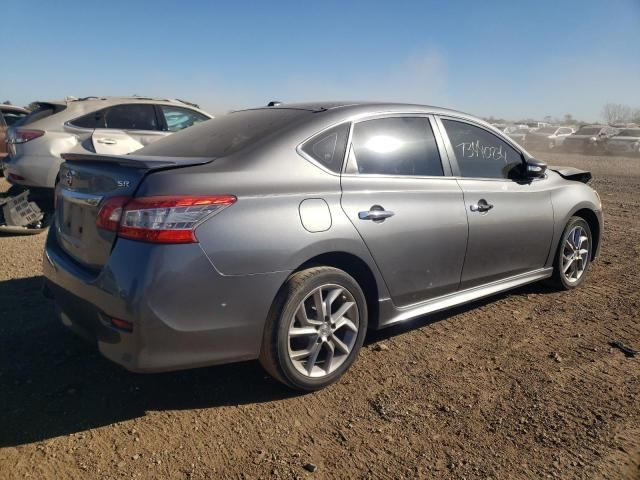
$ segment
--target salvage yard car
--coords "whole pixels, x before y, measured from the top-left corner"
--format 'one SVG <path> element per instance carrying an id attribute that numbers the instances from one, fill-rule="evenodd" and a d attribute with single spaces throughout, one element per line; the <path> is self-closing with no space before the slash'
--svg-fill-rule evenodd
<path id="1" fill-rule="evenodd" d="M 542 150 L 551 150 L 562 146 L 566 138 L 576 131 L 570 127 L 552 127 L 544 127 L 530 132 L 526 134 L 522 144 L 528 148 Z"/>
<path id="2" fill-rule="evenodd" d="M 518 127 L 510 129 L 504 132 L 513 140 L 520 145 L 524 145 L 526 135 L 532 131 L 532 129 L 528 127 L 518 126 Z"/>
<path id="3" fill-rule="evenodd" d="M 53 189 L 58 178 L 58 173 L 62 160 L 61 155 L 70 151 L 91 152 L 107 154 L 127 154 L 166 136 L 212 117 L 192 104 L 178 100 L 135 97 L 90 97 L 50 102 L 36 102 L 37 106 L 29 115 L 7 130 L 9 158 L 5 163 L 5 175 L 12 184 L 29 188 Z"/>
<path id="4" fill-rule="evenodd" d="M 620 131 L 613 127 L 606 125 L 588 125 L 580 128 L 573 134 L 569 136 L 564 140 L 563 149 L 568 152 L 599 154 L 605 153 L 608 140 Z"/>
<path id="5" fill-rule="evenodd" d="M 606 144 L 606 149 L 608 153 L 615 154 L 640 155 L 640 128 L 625 128 L 608 140 Z"/>
<path id="6" fill-rule="evenodd" d="M 0 164 L 7 155 L 6 140 L 6 136 L 5 138 L 7 128 L 11 126 L 21 119 L 29 114 L 29 111 L 21 107 L 3 104 L 0 104 Z M 2 169 L 0 167 L 0 174 Z"/>
<path id="7" fill-rule="evenodd" d="M 601 201 L 589 185 L 590 173 L 572 168 L 547 167 L 486 122 L 465 114 L 441 108 L 404 104 L 328 103 L 281 105 L 234 112 L 173 135 L 129 155 L 67 154 L 56 191 L 57 205 L 54 225 L 49 229 L 44 258 L 45 294 L 54 300 L 63 324 L 93 342 L 105 357 L 134 372 L 155 372 L 255 359 L 275 378 L 292 388 L 311 392 L 339 379 L 356 359 L 367 330 L 390 326 L 532 282 L 546 280 L 562 290 L 581 286 L 599 249 L 602 226 Z"/>

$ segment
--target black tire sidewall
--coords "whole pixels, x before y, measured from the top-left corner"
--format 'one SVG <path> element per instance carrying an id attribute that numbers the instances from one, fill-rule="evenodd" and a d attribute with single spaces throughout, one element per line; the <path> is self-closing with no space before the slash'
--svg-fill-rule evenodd
<path id="1" fill-rule="evenodd" d="M 368 314 L 366 300 L 361 288 L 353 278 L 341 270 L 330 268 L 322 271 L 306 280 L 289 294 L 279 315 L 276 333 L 276 356 L 279 369 L 286 381 L 294 388 L 307 391 L 319 390 L 337 381 L 350 367 L 357 357 L 366 335 Z M 328 284 L 337 284 L 348 290 L 355 299 L 359 314 L 358 334 L 353 348 L 347 360 L 331 374 L 318 378 L 307 377 L 298 372 L 289 358 L 288 347 L 288 332 L 291 319 L 302 300 L 312 291 L 318 287 Z"/>

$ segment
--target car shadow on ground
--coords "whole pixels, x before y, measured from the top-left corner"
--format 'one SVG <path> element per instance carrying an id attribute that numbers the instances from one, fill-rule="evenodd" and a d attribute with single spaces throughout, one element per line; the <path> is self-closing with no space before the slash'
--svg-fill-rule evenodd
<path id="1" fill-rule="evenodd" d="M 251 362 L 162 374 L 133 374 L 102 358 L 95 348 L 66 331 L 56 319 L 52 303 L 41 295 L 42 277 L 30 277 L 0 282 L 0 404 L 2 411 L 0 418 L 0 447 L 15 446 L 73 433 L 143 416 L 146 411 L 205 408 L 266 402 L 292 397 L 297 394 L 269 378 L 256 362 Z M 452 315 L 479 306 L 477 303 L 429 316 L 369 334 L 366 341 L 368 345 L 447 318 Z M 522 294 L 544 291 L 544 287 L 533 285 L 511 293 Z M 495 301 L 495 297 L 480 303 Z"/>

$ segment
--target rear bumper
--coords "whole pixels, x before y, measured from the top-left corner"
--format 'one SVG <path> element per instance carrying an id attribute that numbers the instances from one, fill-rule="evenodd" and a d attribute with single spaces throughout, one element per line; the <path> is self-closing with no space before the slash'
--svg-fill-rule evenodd
<path id="1" fill-rule="evenodd" d="M 258 358 L 265 320 L 276 293 L 288 276 L 288 272 L 281 272 L 241 276 L 223 276 L 216 271 L 198 245 L 154 245 L 118 239 L 108 262 L 99 273 L 90 272 L 77 264 L 58 246 L 53 225 L 46 243 L 43 265 L 46 292 L 55 302 L 57 311 L 63 324 L 95 345 L 105 357 L 131 371 L 140 372 L 161 372 Z M 133 323 L 133 332 L 120 331 L 110 325 L 112 317 Z"/>
<path id="2" fill-rule="evenodd" d="M 4 174 L 12 184 L 27 187 L 46 188 L 53 189 L 55 186 L 55 179 L 60 166 L 62 162 L 62 158 L 51 155 L 35 155 L 21 154 L 16 156 L 10 155 L 3 159 L 3 166 Z"/>

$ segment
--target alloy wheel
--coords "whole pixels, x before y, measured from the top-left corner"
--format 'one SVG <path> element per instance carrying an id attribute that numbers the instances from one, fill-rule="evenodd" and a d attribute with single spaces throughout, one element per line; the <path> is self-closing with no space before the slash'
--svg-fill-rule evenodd
<path id="1" fill-rule="evenodd" d="M 562 259 L 561 264 L 562 274 L 568 283 L 575 283 L 581 278 L 585 271 L 589 260 L 590 251 L 589 238 L 585 229 L 581 226 L 575 226 L 566 237 L 563 246 Z"/>
<path id="2" fill-rule="evenodd" d="M 356 342 L 360 322 L 357 304 L 352 294 L 345 288 L 336 284 L 328 284 L 316 288 L 311 292 L 300 302 L 290 323 L 288 334 L 288 351 L 290 360 L 298 372 L 309 377 L 323 377 L 333 372 L 347 360 Z"/>

